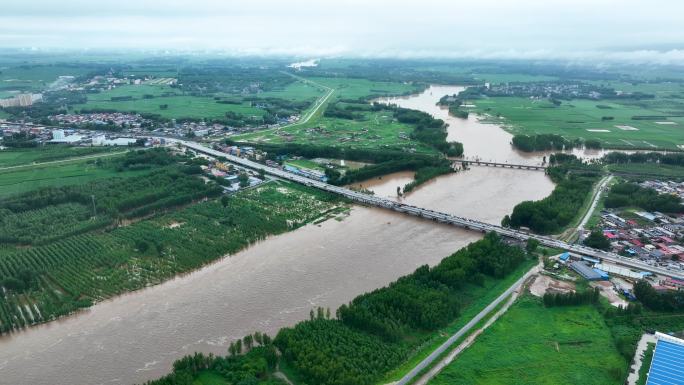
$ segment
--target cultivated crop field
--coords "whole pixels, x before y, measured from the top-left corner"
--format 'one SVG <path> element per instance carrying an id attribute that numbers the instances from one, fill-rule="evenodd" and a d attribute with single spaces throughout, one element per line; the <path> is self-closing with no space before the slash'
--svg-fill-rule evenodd
<path id="1" fill-rule="evenodd" d="M 0 278 L 8 290 L 0 299 L 0 331 L 6 331 L 49 320 L 105 298 L 160 282 L 177 274 L 197 268 L 224 255 L 234 253 L 254 242 L 292 229 L 326 215 L 338 208 L 337 200 L 327 194 L 282 182 L 274 182 L 236 194 L 226 201 L 211 200 L 139 221 L 121 221 L 111 232 L 91 231 L 57 239 L 45 239 L 38 246 L 17 248 L 7 245 L 0 246 Z M 55 211 L 70 209 L 76 215 L 70 219 L 72 224 L 88 223 L 84 216 L 90 206 L 70 207 L 51 206 L 49 213 L 43 210 L 20 214 L 12 220 L 31 226 Z M 116 208 L 150 201 L 139 194 L 114 204 Z M 173 205 L 178 188 L 165 189 L 171 200 L 162 197 L 161 200 Z M 149 186 L 144 195 L 148 197 L 162 195 L 164 191 L 153 192 Z M 129 213 L 140 212 L 135 209 Z"/>
<path id="2" fill-rule="evenodd" d="M 616 385 L 621 384 L 627 369 L 626 361 L 619 354 L 603 318 L 596 308 L 590 306 L 544 307 L 539 299 L 526 295 L 520 299 L 495 323 L 482 334 L 472 346 L 467 349 L 453 362 L 431 381 L 430 385 L 444 385 L 479 384 L 483 385 L 538 384 Z"/>

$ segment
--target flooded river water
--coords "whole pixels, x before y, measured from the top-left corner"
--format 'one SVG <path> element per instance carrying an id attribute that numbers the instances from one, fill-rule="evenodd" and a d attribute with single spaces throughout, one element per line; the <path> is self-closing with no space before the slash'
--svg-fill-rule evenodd
<path id="1" fill-rule="evenodd" d="M 224 354 L 231 341 L 258 330 L 274 335 L 278 329 L 308 317 L 309 310 L 315 306 L 335 308 L 361 293 L 384 285 L 424 264 L 432 265 L 467 244 L 480 238 L 479 234 L 375 208 L 354 207 L 344 221 L 329 220 L 319 225 L 309 225 L 289 233 L 273 237 L 197 271 L 159 285 L 108 300 L 76 315 L 0 338 L 0 384 L 70 385 L 91 384 L 123 384 L 140 383 L 167 373 L 173 361 L 195 351 Z M 441 177 L 422 186 L 403 198 L 413 204 L 496 223 L 520 201 L 541 198 L 551 193 L 553 185 L 542 172 L 476 167 L 468 171 Z M 492 157 L 513 161 L 522 156 L 511 150 L 507 133 L 497 127 L 469 122 L 450 121 L 450 138 L 463 141 L 469 154 L 485 151 L 483 158 Z M 445 119 L 445 112 L 434 105 L 443 94 L 453 93 L 451 89 L 436 87 L 420 95 L 401 99 L 401 105 L 424 110 Z M 410 182 L 411 174 L 399 173 L 363 183 L 378 194 L 396 199 L 396 187 Z"/>

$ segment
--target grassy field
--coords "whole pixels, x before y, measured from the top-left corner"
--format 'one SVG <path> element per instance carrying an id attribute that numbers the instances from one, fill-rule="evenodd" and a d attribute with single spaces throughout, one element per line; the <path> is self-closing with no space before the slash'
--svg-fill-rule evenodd
<path id="1" fill-rule="evenodd" d="M 586 306 L 545 308 L 537 298 L 525 296 L 512 306 L 506 314 L 482 334 L 474 344 L 430 382 L 431 385 L 488 384 L 504 385 L 513 384 L 537 384 L 620 385 L 627 370 L 627 364 L 619 354 L 601 314 L 594 307 Z"/>
<path id="2" fill-rule="evenodd" d="M 286 164 L 301 168 L 304 168 L 313 170 L 324 171 L 325 169 L 324 167 L 317 163 L 306 159 L 299 159 L 295 160 L 288 160 L 284 162 Z"/>
<path id="3" fill-rule="evenodd" d="M 0 68 L 0 91 L 5 90 L 16 90 L 24 92 L 38 92 L 53 82 L 60 76 L 78 76 L 86 73 L 91 70 L 86 66 L 71 66 L 49 65 L 38 65 L 36 66 L 14 66 L 7 68 Z"/>
<path id="4" fill-rule="evenodd" d="M 325 146 L 352 146 L 356 148 L 412 148 L 419 152 L 435 152 L 431 148 L 415 140 L 400 138 L 401 133 L 407 136 L 414 130 L 409 125 L 397 122 L 389 111 L 382 111 L 378 112 L 363 112 L 365 120 L 361 121 L 324 117 L 314 120 L 305 125 L 301 125 L 274 130 L 261 131 L 233 137 L 236 140 L 250 142 L 279 143 L 291 142 Z"/>
<path id="5" fill-rule="evenodd" d="M 325 109 L 327 104 L 334 103 L 342 99 L 356 99 L 370 96 L 395 95 L 419 91 L 418 86 L 400 83 L 377 82 L 360 79 L 338 78 L 310 78 L 314 82 L 336 90 L 327 102 L 310 121 L 305 124 L 298 124 L 278 129 L 272 129 L 236 136 L 234 140 L 246 142 L 279 143 L 291 142 L 325 146 L 340 146 L 360 148 L 378 148 L 411 149 L 420 152 L 435 152 L 431 148 L 415 140 L 399 137 L 409 135 L 414 129 L 410 126 L 396 121 L 389 111 L 370 111 L 358 112 L 364 116 L 363 120 L 353 120 L 325 117 L 322 113 Z"/>
<path id="6" fill-rule="evenodd" d="M 325 90 L 312 84 L 299 81 L 297 82 L 291 83 L 284 87 L 284 88 L 261 92 L 255 95 L 256 97 L 263 98 L 277 98 L 295 101 L 303 101 L 312 100 L 321 96 L 325 93 Z"/>
<path id="7" fill-rule="evenodd" d="M 116 177 L 139 175 L 147 172 L 146 170 L 134 171 L 126 171 L 118 172 L 112 168 L 98 166 L 93 159 L 86 159 L 67 163 L 55 164 L 8 170 L 0 170 L 0 197 L 24 192 L 43 187 L 79 184 L 98 179 Z"/>
<path id="8" fill-rule="evenodd" d="M 183 95 L 177 89 L 166 86 L 140 85 L 127 85 L 97 94 L 89 94 L 87 103 L 73 106 L 77 109 L 110 109 L 125 112 L 152 113 L 168 118 L 222 118 L 228 111 L 251 116 L 260 116 L 264 115 L 264 110 L 252 107 L 246 102 L 239 104 L 220 104 L 210 96 L 206 97 Z M 111 97 L 121 97 L 130 95 L 134 100 L 118 101 L 112 101 Z M 153 98 L 145 99 L 143 95 L 153 95 Z M 159 105 L 168 105 L 167 109 L 161 109 Z"/>
<path id="9" fill-rule="evenodd" d="M 394 82 L 384 82 L 372 81 L 364 79 L 348 78 L 328 78 L 312 77 L 310 80 L 336 90 L 335 97 L 339 99 L 355 99 L 372 95 L 378 96 L 391 95 L 398 95 L 417 92 L 422 89 L 417 85 Z"/>
<path id="10" fill-rule="evenodd" d="M 0 168 L 22 165 L 28 165 L 32 163 L 41 163 L 62 160 L 75 157 L 79 157 L 104 153 L 109 152 L 116 152 L 125 151 L 125 149 L 109 147 L 75 147 L 59 146 L 48 146 L 24 149 L 8 149 L 0 151 Z"/>
<path id="11" fill-rule="evenodd" d="M 673 165 L 659 164 L 645 163 L 643 164 L 634 163 L 630 164 L 615 164 L 607 165 L 606 168 L 612 172 L 619 173 L 633 174 L 646 177 L 652 176 L 653 177 L 661 177 L 677 179 L 684 179 L 684 167 Z"/>
<path id="12" fill-rule="evenodd" d="M 529 260 L 524 263 L 515 271 L 502 280 L 495 280 L 488 277 L 485 281 L 485 285 L 481 287 L 470 286 L 468 294 L 465 298 L 470 300 L 463 304 L 462 313 L 455 322 L 425 338 L 425 342 L 419 346 L 406 362 L 389 373 L 377 384 L 380 385 L 393 381 L 397 381 L 415 367 L 418 363 L 424 359 L 473 318 L 531 268 L 538 262 L 534 260 Z"/>
<path id="13" fill-rule="evenodd" d="M 625 148 L 665 148 L 674 149 L 684 144 L 684 117 L 684 104 L 674 103 L 678 99 L 660 98 L 649 101 L 629 101 L 581 100 L 563 101 L 560 106 L 555 106 L 547 100 L 537 100 L 515 97 L 494 97 L 475 101 L 477 113 L 489 115 L 489 120 L 502 124 L 514 134 L 560 134 L 567 138 L 599 139 L 606 147 Z M 667 116 L 662 118 L 651 120 L 633 120 L 633 116 Z M 603 117 L 612 117 L 612 120 L 604 120 Z"/>

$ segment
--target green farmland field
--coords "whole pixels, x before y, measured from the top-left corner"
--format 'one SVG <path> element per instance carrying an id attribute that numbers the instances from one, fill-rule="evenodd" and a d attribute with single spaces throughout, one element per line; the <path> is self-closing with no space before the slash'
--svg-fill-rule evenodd
<path id="1" fill-rule="evenodd" d="M 79 184 L 98 179 L 116 177 L 139 175 L 147 171 L 128 171 L 118 172 L 112 168 L 98 166 L 93 159 L 86 159 L 72 162 L 38 166 L 7 170 L 0 170 L 0 197 L 28 191 L 43 187 L 59 186 Z"/>
<path id="2" fill-rule="evenodd" d="M 365 120 L 361 121 L 322 117 L 314 123 L 293 126 L 275 130 L 266 130 L 233 137 L 237 140 L 248 142 L 277 143 L 291 142 L 325 146 L 352 146 L 356 148 L 413 148 L 420 152 L 433 152 L 434 150 L 415 140 L 399 138 L 401 133 L 408 136 L 414 129 L 409 125 L 397 122 L 389 111 L 380 111 L 378 112 L 364 112 Z"/>
<path id="3" fill-rule="evenodd" d="M 80 157 L 115 151 L 125 151 L 125 149 L 114 149 L 111 147 L 71 147 L 54 145 L 56 146 L 47 146 L 35 148 L 21 149 L 8 149 L 0 151 L 0 168 L 22 165 L 28 165 L 35 162 L 37 163 L 57 161 L 75 157 Z"/>
<path id="4" fill-rule="evenodd" d="M 501 124 L 514 134 L 560 134 L 567 138 L 599 139 L 605 147 L 632 149 L 669 149 L 684 148 L 684 85 L 677 83 L 652 83 L 634 84 L 619 82 L 594 82 L 598 85 L 612 88 L 625 93 L 634 93 L 638 92 L 654 96 L 653 98 L 637 99 L 576 100 L 562 101 L 561 105 L 555 106 L 547 100 L 536 100 L 519 97 L 493 97 L 474 100 L 476 111 L 486 116 L 487 120 Z"/>
<path id="5" fill-rule="evenodd" d="M 310 80 L 328 87 L 334 88 L 336 91 L 334 96 L 339 99 L 355 99 L 370 96 L 399 95 L 418 92 L 423 89 L 419 86 L 414 84 L 408 84 L 396 82 L 384 82 L 372 81 L 364 79 L 348 78 L 320 78 L 312 77 Z"/>
<path id="6" fill-rule="evenodd" d="M 176 89 L 166 86 L 140 85 L 127 85 L 97 94 L 89 94 L 87 103 L 73 106 L 77 109 L 108 109 L 126 112 L 149 113 L 158 114 L 167 118 L 223 118 L 226 112 L 232 112 L 250 116 L 262 116 L 265 111 L 251 106 L 246 102 L 239 104 L 220 104 L 211 97 L 183 95 Z M 131 96 L 133 100 L 113 101 L 111 97 L 124 97 Z M 152 95 L 155 97 L 146 99 L 143 95 Z M 162 105 L 169 105 L 166 109 L 159 108 Z"/>
<path id="7" fill-rule="evenodd" d="M 312 82 L 332 88 L 334 92 L 325 105 L 321 107 L 316 115 L 305 124 L 297 124 L 277 129 L 264 130 L 233 137 L 237 141 L 259 143 L 281 143 L 290 142 L 326 146 L 339 146 L 361 148 L 377 148 L 414 149 L 419 152 L 433 152 L 431 148 L 415 140 L 400 137 L 409 136 L 413 129 L 410 125 L 397 122 L 389 111 L 364 111 L 359 113 L 364 116 L 363 120 L 351 120 L 322 116 L 327 105 L 345 99 L 357 99 L 371 96 L 398 95 L 420 91 L 419 86 L 401 83 L 378 82 L 361 79 L 339 78 L 310 78 Z M 287 87 L 302 87 L 303 81 Z"/>
<path id="8" fill-rule="evenodd" d="M 295 101 L 304 101 L 316 99 L 324 94 L 325 90 L 312 84 L 300 81 L 297 81 L 289 84 L 283 88 L 260 92 L 254 96 L 261 98 L 277 98 Z"/>
<path id="9" fill-rule="evenodd" d="M 491 385 L 520 385 L 529 384 L 548 385 L 568 384 L 585 385 L 620 385 L 627 372 L 627 364 L 618 352 L 602 316 L 594 307 L 584 306 L 545 308 L 539 299 L 526 295 L 510 308 L 508 312 L 482 334 L 476 341 L 430 382 L 430 385 L 463 385 L 468 384 Z"/>

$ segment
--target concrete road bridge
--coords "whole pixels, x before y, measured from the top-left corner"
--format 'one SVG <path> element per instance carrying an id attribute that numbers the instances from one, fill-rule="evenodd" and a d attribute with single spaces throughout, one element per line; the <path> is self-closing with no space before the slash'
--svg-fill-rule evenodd
<path id="1" fill-rule="evenodd" d="M 547 167 L 546 166 L 517 164 L 505 163 L 489 162 L 476 160 L 456 159 L 449 159 L 454 164 L 463 164 L 479 166 L 494 167 L 514 169 L 530 170 L 537 171 L 546 171 Z"/>
<path id="2" fill-rule="evenodd" d="M 545 246 L 566 250 L 575 254 L 594 258 L 641 271 L 645 271 L 677 279 L 684 279 L 684 273 L 652 265 L 613 253 L 591 248 L 581 245 L 571 244 L 549 237 L 503 227 L 471 219 L 423 208 L 418 207 L 332 185 L 290 173 L 283 170 L 271 167 L 213 149 L 194 142 L 177 139 L 165 138 L 167 142 L 177 143 L 198 152 L 217 157 L 224 157 L 230 162 L 254 170 L 262 170 L 267 174 L 280 178 L 340 195 L 357 203 L 365 205 L 378 207 L 466 229 L 485 233 L 493 231 L 502 236 L 522 241 L 530 239 L 535 239 Z"/>

